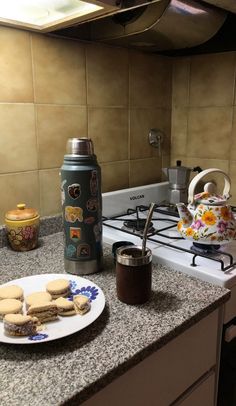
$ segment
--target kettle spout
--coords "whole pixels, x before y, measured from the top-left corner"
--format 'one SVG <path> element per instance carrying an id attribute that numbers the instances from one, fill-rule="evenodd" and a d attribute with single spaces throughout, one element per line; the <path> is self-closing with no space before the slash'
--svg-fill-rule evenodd
<path id="1" fill-rule="evenodd" d="M 177 207 L 181 222 L 182 222 L 182 227 L 184 228 L 189 228 L 193 221 L 193 217 L 191 213 L 184 203 L 177 203 L 176 205 Z"/>

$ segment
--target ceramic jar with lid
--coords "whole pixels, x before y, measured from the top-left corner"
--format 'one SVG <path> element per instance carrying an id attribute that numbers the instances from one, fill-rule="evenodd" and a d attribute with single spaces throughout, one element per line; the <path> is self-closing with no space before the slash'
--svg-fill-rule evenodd
<path id="1" fill-rule="evenodd" d="M 37 247 L 38 243 L 39 225 L 39 221 L 40 217 L 36 209 L 32 208 L 27 208 L 25 204 L 22 203 L 17 205 L 17 208 L 12 210 L 8 211 L 5 216 L 5 221 L 6 229 L 8 240 L 12 249 L 16 251 L 28 251 L 33 249 Z"/>

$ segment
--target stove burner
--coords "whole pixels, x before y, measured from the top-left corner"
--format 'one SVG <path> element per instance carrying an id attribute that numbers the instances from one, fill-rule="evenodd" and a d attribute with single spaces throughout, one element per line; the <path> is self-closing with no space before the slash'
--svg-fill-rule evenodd
<path id="1" fill-rule="evenodd" d="M 141 235 L 143 234 L 146 222 L 146 219 L 135 219 L 133 220 L 126 220 L 124 221 L 122 229 L 125 230 L 133 232 L 135 234 Z M 153 233 L 155 230 L 151 221 L 148 230 L 148 234 L 151 233 Z"/>
<path id="2" fill-rule="evenodd" d="M 193 247 L 192 245 L 191 250 L 197 253 L 208 254 L 217 254 L 220 247 L 220 245 L 208 244 L 204 244 L 193 242 Z"/>
<path id="3" fill-rule="evenodd" d="M 173 205 L 169 203 L 165 203 L 155 207 L 155 212 L 167 215 L 172 216 L 179 218 L 179 214 L 176 205 Z"/>

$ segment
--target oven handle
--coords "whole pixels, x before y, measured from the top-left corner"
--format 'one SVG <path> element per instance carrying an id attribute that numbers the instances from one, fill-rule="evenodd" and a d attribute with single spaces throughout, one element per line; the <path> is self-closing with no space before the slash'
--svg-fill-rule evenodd
<path id="1" fill-rule="evenodd" d="M 224 337 L 226 342 L 231 342 L 236 336 L 236 325 L 232 325 L 228 327 L 227 327 L 225 331 Z"/>

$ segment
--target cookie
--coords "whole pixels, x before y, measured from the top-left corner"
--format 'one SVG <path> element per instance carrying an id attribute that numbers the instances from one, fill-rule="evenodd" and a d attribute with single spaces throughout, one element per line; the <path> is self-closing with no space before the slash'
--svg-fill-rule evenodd
<path id="1" fill-rule="evenodd" d="M 46 286 L 46 289 L 48 293 L 52 296 L 53 299 L 56 299 L 60 297 L 68 297 L 70 294 L 70 282 L 66 279 L 58 279 L 50 281 Z"/>
<path id="2" fill-rule="evenodd" d="M 11 313 L 14 314 L 21 313 L 22 315 L 22 311 L 23 305 L 21 301 L 16 299 L 2 299 L 0 302 L 0 319 L 1 319 L 6 315 Z"/>
<path id="3" fill-rule="evenodd" d="M 52 299 L 51 295 L 47 292 L 41 291 L 37 291 L 39 292 L 34 292 L 26 297 L 25 300 L 26 305 L 26 309 L 27 309 L 32 305 L 35 303 L 40 302 L 50 302 Z"/>
<path id="4" fill-rule="evenodd" d="M 23 314 L 8 314 L 4 317 L 3 321 L 4 325 L 4 330 L 5 334 L 12 336 L 28 336 L 35 335 L 37 332 L 37 327 L 39 323 L 38 319 L 34 317 L 22 315 Z"/>
<path id="5" fill-rule="evenodd" d="M 69 316 L 74 315 L 76 314 L 74 304 L 73 302 L 62 297 L 55 299 L 55 304 L 57 305 L 58 309 L 58 311 L 59 315 L 64 316 Z"/>
<path id="6" fill-rule="evenodd" d="M 75 306 L 76 313 L 82 315 L 86 313 L 90 310 L 91 305 L 88 297 L 83 295 L 77 295 L 73 297 L 73 301 Z"/>
<path id="7" fill-rule="evenodd" d="M 40 322 L 42 323 L 50 321 L 57 320 L 58 318 L 58 309 L 56 304 L 52 302 L 34 302 L 29 308 L 27 311 L 27 315 L 29 315 L 32 317 L 37 317 Z"/>
<path id="8" fill-rule="evenodd" d="M 6 286 L 0 287 L 0 300 L 7 299 L 15 299 L 23 301 L 24 297 L 24 293 L 22 288 L 20 286 L 16 285 L 10 285 Z"/>

